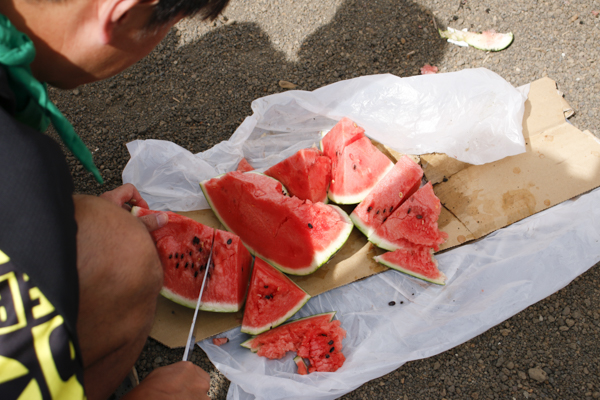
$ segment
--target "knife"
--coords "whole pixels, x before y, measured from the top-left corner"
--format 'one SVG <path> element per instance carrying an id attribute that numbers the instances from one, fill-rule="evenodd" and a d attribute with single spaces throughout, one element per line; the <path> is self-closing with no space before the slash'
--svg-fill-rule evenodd
<path id="1" fill-rule="evenodd" d="M 211 248 L 205 270 L 204 277 L 199 294 L 195 310 L 186 345 L 183 357 L 183 361 L 188 361 L 195 343 L 195 338 L 194 333 L 196 322 L 197 317 L 202 296 L 206 283 L 208 274 L 210 267 L 213 253 L 214 243 L 216 230 L 213 227 L 213 235 L 211 244 Z"/>

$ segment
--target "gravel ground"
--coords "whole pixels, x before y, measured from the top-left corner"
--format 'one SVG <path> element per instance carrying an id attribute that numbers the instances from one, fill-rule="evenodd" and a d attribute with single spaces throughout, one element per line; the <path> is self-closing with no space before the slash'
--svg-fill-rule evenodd
<path id="1" fill-rule="evenodd" d="M 67 91 L 51 90 L 51 96 L 90 147 L 107 183 L 102 187 L 69 155 L 77 193 L 98 194 L 121 184 L 121 173 L 129 158 L 124 144 L 134 139 L 166 139 L 197 153 L 227 139 L 244 118 L 251 114 L 251 100 L 285 90 L 278 85 L 280 79 L 294 83 L 298 89 L 311 90 L 336 81 L 367 74 L 392 73 L 403 77 L 417 74 L 425 62 L 436 66 L 443 72 L 483 66 L 496 72 L 516 86 L 547 76 L 555 80 L 576 113 L 569 121 L 582 130 L 588 129 L 599 137 L 600 107 L 600 20 L 592 11 L 600 11 L 599 0 L 553 1 L 459 0 L 379 1 L 308 0 L 300 2 L 277 0 L 234 0 L 221 19 L 209 24 L 194 18 L 180 22 L 156 50 L 135 66 L 110 80 Z M 368 383 L 342 398 L 347 399 L 445 399 L 600 398 L 600 372 L 598 343 L 600 331 L 599 274 L 597 265 L 564 289 L 466 343 L 437 356 L 408 363 L 392 373 Z M 449 44 L 438 38 L 432 20 L 441 26 L 515 33 L 515 42 L 506 50 L 494 54 Z M 142 378 L 156 367 L 180 360 L 181 350 L 170 350 L 150 339 L 136 366 Z M 198 347 L 191 358 L 212 375 L 211 398 L 224 400 L 229 384 Z"/>

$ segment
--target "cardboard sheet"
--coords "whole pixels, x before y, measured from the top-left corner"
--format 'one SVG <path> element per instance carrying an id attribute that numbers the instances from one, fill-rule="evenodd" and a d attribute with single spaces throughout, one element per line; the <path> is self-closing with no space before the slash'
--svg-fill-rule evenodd
<path id="1" fill-rule="evenodd" d="M 532 83 L 527 102 L 523 124 L 523 131 L 527 144 L 527 152 L 492 163 L 476 166 L 458 162 L 442 154 L 420 156 L 426 177 L 436 183 L 434 190 L 445 206 L 439 220 L 439 227 L 450 235 L 442 250 L 473 240 L 594 188 L 600 186 L 600 142 L 590 133 L 580 131 L 565 121 L 564 112 L 568 107 L 558 93 L 554 81 L 545 78 Z M 314 296 L 388 269 L 373 261 L 372 257 L 383 252 L 369 243 L 358 230 L 354 229 L 348 241 L 330 262 L 309 276 L 292 278 L 304 289 Z M 184 346 L 194 311 L 160 297 L 156 319 L 150 336 L 171 348 Z M 220 314 L 199 311 L 195 335 L 198 341 L 241 325 L 242 313 Z M 181 213 L 214 228 L 221 226 L 210 210 Z M 391 151 L 387 154 L 393 158 L 399 156 Z"/>

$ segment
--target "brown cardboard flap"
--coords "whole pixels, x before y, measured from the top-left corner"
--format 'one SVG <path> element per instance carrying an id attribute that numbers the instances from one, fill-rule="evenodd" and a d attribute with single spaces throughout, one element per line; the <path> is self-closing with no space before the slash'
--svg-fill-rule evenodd
<path id="1" fill-rule="evenodd" d="M 532 83 L 526 106 L 523 125 L 528 152 L 484 165 L 469 165 L 440 154 L 421 156 L 426 178 L 436 183 L 434 190 L 444 206 L 438 221 L 440 229 L 448 233 L 448 240 L 440 249 L 447 249 L 481 237 L 493 231 L 578 195 L 600 186 L 600 141 L 588 132 L 582 132 L 565 121 L 563 112 L 565 108 L 564 101 L 558 94 L 554 80 L 544 78 Z M 358 230 L 354 229 L 349 239 L 331 261 L 311 275 L 291 278 L 313 296 L 383 271 L 387 269 L 373 261 L 373 256 L 384 252 L 368 242 Z M 157 315 L 150 335 L 171 348 L 185 346 L 194 311 L 160 297 L 158 304 Z M 242 313 L 222 314 L 199 311 L 195 335 L 198 341 L 241 325 Z M 182 214 L 207 225 L 223 229 L 210 209 Z M 396 161 L 400 154 L 384 147 L 384 153 Z M 345 212 L 352 212 L 352 207 L 343 206 Z"/>

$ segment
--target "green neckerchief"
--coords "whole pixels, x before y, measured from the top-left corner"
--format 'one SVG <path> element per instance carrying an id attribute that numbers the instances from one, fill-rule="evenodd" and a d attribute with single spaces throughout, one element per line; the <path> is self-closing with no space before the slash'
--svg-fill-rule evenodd
<path id="1" fill-rule="evenodd" d="M 35 57 L 36 52 L 33 43 L 25 34 L 18 31 L 4 15 L 0 14 L 0 64 L 5 68 L 9 80 L 9 84 L 15 95 L 17 106 L 16 118 L 23 123 L 43 133 L 51 122 L 64 144 L 82 164 L 87 170 L 91 172 L 99 183 L 103 183 L 101 175 L 93 161 L 92 155 L 79 136 L 75 133 L 74 128 L 51 101 L 48 96 L 46 85 L 40 82 L 33 77 L 30 66 Z"/>

